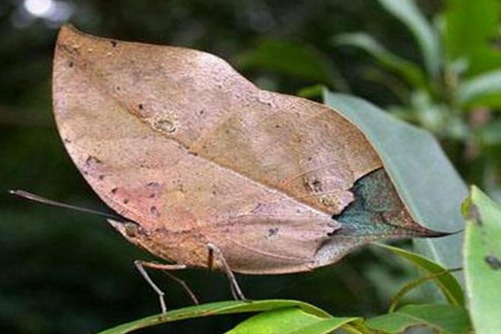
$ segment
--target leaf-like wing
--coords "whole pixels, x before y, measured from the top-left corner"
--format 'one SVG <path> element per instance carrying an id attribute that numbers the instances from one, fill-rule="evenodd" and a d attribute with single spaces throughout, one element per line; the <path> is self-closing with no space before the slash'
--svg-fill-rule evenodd
<path id="1" fill-rule="evenodd" d="M 360 180 L 381 170 L 382 163 L 363 133 L 346 119 L 326 106 L 303 99 L 260 90 L 241 76 L 224 61 L 210 54 L 188 49 L 118 41 L 86 35 L 66 26 L 60 32 L 56 49 L 53 80 L 54 108 L 59 131 L 69 153 L 89 184 L 110 207 L 128 219 L 137 223 L 137 227 L 113 225 L 127 238 L 158 256 L 191 266 L 208 266 L 207 242 L 218 245 L 233 270 L 251 273 L 274 273 L 306 270 L 335 261 L 353 247 L 378 237 L 425 235 L 430 232 L 413 223 L 390 182 L 387 190 L 393 201 L 389 208 L 373 206 L 373 201 L 362 198 L 357 202 L 352 187 Z M 391 228 L 383 233 L 360 233 L 360 242 L 345 244 L 326 260 L 316 261 L 318 251 L 343 225 L 331 216 L 340 216 L 351 203 L 360 207 L 361 201 L 371 202 L 368 207 L 383 211 L 376 214 L 374 224 L 382 223 Z M 392 228 L 400 224 L 406 227 L 402 230 Z M 377 189 L 374 182 L 369 182 L 373 190 Z M 369 225 L 373 220 L 364 218 Z"/>

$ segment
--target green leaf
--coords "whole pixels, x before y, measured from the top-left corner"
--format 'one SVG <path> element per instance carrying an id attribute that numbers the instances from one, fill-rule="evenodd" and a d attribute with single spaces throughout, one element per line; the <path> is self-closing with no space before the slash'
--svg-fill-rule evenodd
<path id="1" fill-rule="evenodd" d="M 359 318 L 331 318 L 329 319 L 324 319 L 320 321 L 305 327 L 299 330 L 289 333 L 292 334 L 326 334 L 330 333 L 335 330 L 342 328 L 347 330 L 353 328 L 346 326 L 350 323 L 356 322 L 360 322 L 362 320 Z M 356 332 L 352 330 L 348 332 Z M 357 331 L 356 333 L 361 333 Z"/>
<path id="2" fill-rule="evenodd" d="M 448 302 L 453 305 L 460 306 L 464 306 L 464 299 L 463 290 L 460 284 L 456 278 L 452 273 L 448 272 L 446 268 L 435 262 L 418 254 L 384 244 L 375 244 L 378 246 L 388 250 L 401 257 L 404 258 L 416 266 L 420 270 L 429 275 L 437 275 L 434 280 Z"/>
<path id="3" fill-rule="evenodd" d="M 467 188 L 445 155 L 435 139 L 428 132 L 410 125 L 393 117 L 375 106 L 361 99 L 346 95 L 332 93 L 324 91 L 324 103 L 336 109 L 340 113 L 359 127 L 363 131 L 382 159 L 386 169 L 404 202 L 417 222 L 430 229 L 451 232 L 455 232 L 463 228 L 463 220 L 458 209 L 462 201 L 467 195 Z M 461 266 L 461 249 L 462 241 L 460 235 L 456 234 L 437 239 L 418 239 L 414 240 L 415 247 L 418 252 L 448 268 L 455 268 Z"/>
<path id="4" fill-rule="evenodd" d="M 432 280 L 435 280 L 440 277 L 446 275 L 453 273 L 451 272 L 462 270 L 462 268 L 458 268 L 449 270 L 435 274 L 431 274 L 417 278 L 408 282 L 398 290 L 398 291 L 392 298 L 389 308 L 389 312 L 393 312 L 406 294 L 415 289 Z"/>
<path id="5" fill-rule="evenodd" d="M 334 39 L 335 45 L 348 45 L 360 48 L 371 55 L 387 69 L 401 76 L 411 85 L 417 88 L 426 89 L 427 87 L 425 75 L 419 67 L 419 66 L 415 64 L 397 56 L 386 49 L 377 41 L 371 36 L 365 33 L 347 33 L 338 35 Z"/>
<path id="6" fill-rule="evenodd" d="M 322 96 L 323 92 L 326 88 L 325 86 L 320 84 L 316 84 L 311 86 L 305 87 L 299 90 L 297 93 L 298 96 L 306 98 L 319 98 Z"/>
<path id="7" fill-rule="evenodd" d="M 139 329 L 159 325 L 164 323 L 186 319 L 217 315 L 225 314 L 251 312 L 257 312 L 268 311 L 283 308 L 288 308 L 295 307 L 313 316 L 324 318 L 331 317 L 329 314 L 309 304 L 297 301 L 289 300 L 264 300 L 260 301 L 228 301 L 218 302 L 194 306 L 170 311 L 164 314 L 160 314 L 151 316 L 127 323 L 118 326 L 101 332 L 98 334 L 124 334 Z"/>
<path id="8" fill-rule="evenodd" d="M 448 58 L 452 61 L 461 58 L 466 58 L 469 64 L 469 71 L 470 75 L 478 74 L 501 66 L 501 53 L 491 45 L 492 40 L 498 37 L 499 31 L 499 17 L 501 9 L 501 3 L 497 0 L 447 0 L 444 15 L 445 21 L 444 37 Z M 489 54 L 496 52 L 499 55 L 497 64 L 488 62 Z"/>
<path id="9" fill-rule="evenodd" d="M 435 78 L 439 75 L 441 63 L 440 65 L 441 54 L 439 38 L 417 6 L 413 0 L 378 0 L 384 8 L 398 19 L 405 25 L 406 25 L 413 34 L 417 41 L 421 49 L 426 67 L 430 75 Z"/>
<path id="10" fill-rule="evenodd" d="M 501 318 L 500 314 L 501 304 L 501 206 L 493 201 L 476 187 L 472 187 L 470 197 L 464 204 L 463 209 L 467 222 L 464 246 L 464 264 L 467 294 L 468 295 L 471 318 L 476 332 L 484 334 L 498 334 L 501 327 Z"/>
<path id="11" fill-rule="evenodd" d="M 488 71 L 499 69 L 501 66 L 501 50 L 494 46 L 492 47 L 485 47 L 474 50 L 472 52 L 471 58 L 469 62 L 470 65 L 468 69 L 468 73 L 470 76 L 474 75 L 478 75 Z"/>
<path id="12" fill-rule="evenodd" d="M 468 319 L 468 315 L 465 309 L 461 307 L 449 305 L 423 304 L 425 305 L 409 305 L 402 308 L 395 312 L 373 318 L 366 321 L 365 325 L 374 330 L 382 331 L 386 333 L 403 333 L 407 328 L 415 326 L 426 326 L 439 331 L 443 334 L 457 334 L 468 333 L 470 326 Z"/>
<path id="13" fill-rule="evenodd" d="M 288 41 L 272 40 L 263 40 L 254 50 L 241 54 L 237 59 L 238 67 L 242 69 L 260 69 L 282 73 L 287 75 L 309 80 L 315 83 L 322 83 L 341 90 L 347 89 L 343 80 L 339 73 L 327 56 L 308 46 Z"/>
<path id="14" fill-rule="evenodd" d="M 479 75 L 461 83 L 457 90 L 457 101 L 464 106 L 480 105 L 492 107 L 501 107 L 501 70 L 495 70 L 497 71 L 492 71 Z"/>
<path id="15" fill-rule="evenodd" d="M 290 333 L 296 330 L 304 328 L 304 327 L 321 321 L 323 318 L 318 317 L 305 312 L 297 308 L 281 308 L 283 309 L 274 310 L 258 314 L 243 322 L 227 333 L 228 334 L 245 334 L 262 333 L 271 334 Z"/>
<path id="16" fill-rule="evenodd" d="M 357 318 L 328 318 L 315 316 L 297 308 L 281 308 L 283 309 L 274 310 L 258 314 L 243 322 L 226 334 L 252 334 L 256 333 L 271 334 L 299 334 L 315 334 L 328 333 L 348 323 L 359 319 Z"/>

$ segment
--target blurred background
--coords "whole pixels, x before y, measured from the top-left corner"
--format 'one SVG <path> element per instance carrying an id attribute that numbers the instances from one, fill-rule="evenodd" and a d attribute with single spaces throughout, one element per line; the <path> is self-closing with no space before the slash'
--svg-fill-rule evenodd
<path id="1" fill-rule="evenodd" d="M 466 181 L 477 184 L 499 200 L 501 172 L 501 121 L 498 113 L 501 102 L 501 41 L 499 37 L 499 2 L 494 0 L 417 1 L 417 7 L 410 6 L 423 21 L 432 35 L 422 35 L 402 23 L 384 1 L 351 0 L 281 1 L 253 0 L 163 0 L 0 0 L 0 332 L 25 334 L 40 333 L 90 333 L 160 311 L 157 298 L 132 265 L 135 259 L 152 259 L 149 255 L 126 242 L 101 218 L 26 201 L 7 194 L 8 189 L 23 189 L 66 203 L 106 211 L 105 207 L 87 185 L 70 160 L 60 140 L 52 118 L 50 80 L 52 52 L 58 28 L 68 21 L 84 32 L 117 39 L 190 47 L 216 54 L 225 59 L 261 88 L 318 99 L 318 85 L 363 97 L 398 116 L 434 133 Z M 312 303 L 336 315 L 374 315 L 386 310 L 391 294 L 414 273 L 397 259 L 367 247 L 335 265 L 306 274 L 273 276 L 239 276 L 242 288 L 250 298 L 292 298 Z M 179 274 L 192 288 L 202 302 L 231 299 L 227 281 L 222 274 L 191 270 Z M 218 333 L 230 328 L 242 319 L 243 315 L 185 321 L 147 330 L 140 333 Z M 192 303 L 181 287 L 160 273 L 152 273 L 153 278 L 165 290 L 169 309 L 187 306 Z"/>

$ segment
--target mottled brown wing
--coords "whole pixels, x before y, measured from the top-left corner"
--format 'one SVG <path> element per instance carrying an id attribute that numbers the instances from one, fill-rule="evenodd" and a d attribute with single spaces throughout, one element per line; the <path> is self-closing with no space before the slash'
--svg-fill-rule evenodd
<path id="1" fill-rule="evenodd" d="M 71 157 L 90 185 L 109 206 L 125 217 L 140 224 L 146 231 L 158 232 L 146 247 L 157 255 L 190 265 L 203 266 L 207 264 L 205 244 L 210 241 L 219 246 L 235 271 L 259 273 L 288 272 L 310 269 L 317 251 L 340 225 L 331 217 L 342 212 L 354 199 L 351 189 L 357 180 L 382 166 L 380 159 L 360 130 L 330 108 L 307 100 L 260 90 L 237 73 L 225 61 L 206 53 L 187 49 L 118 41 L 88 36 L 68 27 L 62 27 L 57 43 L 53 79 L 54 110 L 60 134 Z"/>

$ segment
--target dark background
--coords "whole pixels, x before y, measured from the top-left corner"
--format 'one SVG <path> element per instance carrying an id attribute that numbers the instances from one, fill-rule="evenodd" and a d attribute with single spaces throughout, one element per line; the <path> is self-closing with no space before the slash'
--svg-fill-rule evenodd
<path id="1" fill-rule="evenodd" d="M 348 90 L 381 106 L 391 104 L 396 98 L 384 87 L 362 79 L 360 75 L 370 63 L 366 55 L 350 49 L 334 48 L 331 38 L 341 32 L 364 30 L 371 33 L 404 57 L 421 63 L 412 36 L 374 1 L 356 0 L 275 1 L 253 0 L 212 1 L 98 0 L 51 1 L 47 0 L 0 0 L 0 333 L 90 333 L 160 311 L 156 296 L 135 270 L 132 260 L 152 258 L 125 241 L 101 218 L 26 201 L 7 194 L 8 189 L 24 189 L 65 203 L 107 211 L 105 207 L 80 176 L 63 147 L 54 124 L 51 109 L 50 73 L 53 48 L 58 27 L 68 21 L 85 32 L 117 39 L 182 46 L 203 50 L 221 56 L 261 87 L 293 95 L 300 89 L 318 82 L 256 66 L 245 66 L 245 55 L 269 39 L 294 42 L 328 60 L 338 70 L 331 82 L 322 82 L 335 90 Z M 380 256 L 376 250 L 367 248 L 348 257 L 339 264 L 304 274 L 267 277 L 239 276 L 242 288 L 250 298 L 289 298 L 308 301 L 337 315 L 371 315 L 384 312 L 391 294 L 411 273 L 389 255 Z M 202 302 L 231 299 L 228 283 L 222 274 L 191 270 L 179 274 L 193 289 Z M 174 327 L 176 333 L 216 333 L 229 329 L 244 316 L 227 316 L 186 321 L 142 332 L 156 334 Z M 153 278 L 165 289 L 169 309 L 187 306 L 192 303 L 179 286 L 159 273 L 152 273 Z M 420 8 L 430 15 L 441 9 L 438 1 L 420 1 Z"/>

